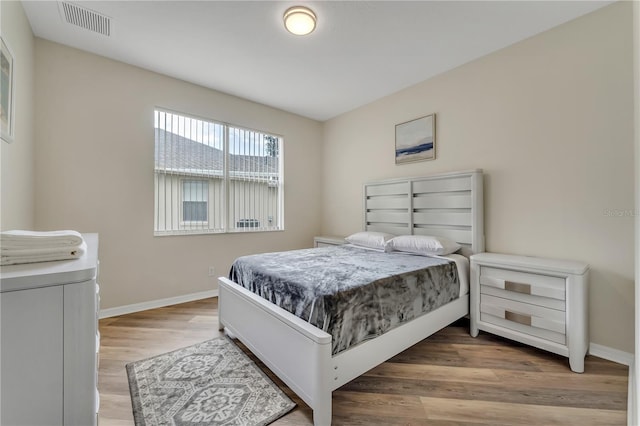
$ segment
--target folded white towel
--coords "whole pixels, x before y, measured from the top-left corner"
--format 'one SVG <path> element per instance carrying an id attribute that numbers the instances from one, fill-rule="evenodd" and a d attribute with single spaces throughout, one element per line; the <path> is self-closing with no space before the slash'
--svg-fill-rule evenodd
<path id="1" fill-rule="evenodd" d="M 5 255 L 4 250 L 0 258 L 0 265 L 4 266 L 7 265 L 44 262 L 52 261 L 77 259 L 84 255 L 87 249 L 87 244 L 83 241 L 78 247 L 70 247 L 66 249 L 52 249 L 48 250 L 44 249 L 28 250 L 15 250 L 12 255 Z"/>
<path id="2" fill-rule="evenodd" d="M 28 257 L 44 255 L 54 255 L 58 254 L 65 255 L 73 254 L 73 252 L 79 249 L 83 245 L 81 244 L 80 246 L 66 247 L 37 248 L 6 249 L 0 251 L 1 256 L 20 257 Z"/>
<path id="3" fill-rule="evenodd" d="M 69 230 L 41 232 L 20 230 L 13 230 L 11 231 L 5 231 L 0 233 L 0 250 L 40 249 L 53 248 L 79 247 L 84 241 L 81 234 L 75 231 Z"/>

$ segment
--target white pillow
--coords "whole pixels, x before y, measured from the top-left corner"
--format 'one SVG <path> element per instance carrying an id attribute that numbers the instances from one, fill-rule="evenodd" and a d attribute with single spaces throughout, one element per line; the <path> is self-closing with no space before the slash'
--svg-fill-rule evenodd
<path id="1" fill-rule="evenodd" d="M 453 253 L 462 248 L 459 244 L 449 239 L 442 237 L 419 235 L 403 235 L 392 238 L 388 243 L 388 246 L 393 250 L 423 255 L 445 255 Z"/>
<path id="2" fill-rule="evenodd" d="M 346 241 L 354 245 L 379 250 L 386 251 L 390 251 L 387 247 L 387 242 L 395 236 L 389 233 L 379 232 L 364 231 L 355 233 L 345 238 Z"/>

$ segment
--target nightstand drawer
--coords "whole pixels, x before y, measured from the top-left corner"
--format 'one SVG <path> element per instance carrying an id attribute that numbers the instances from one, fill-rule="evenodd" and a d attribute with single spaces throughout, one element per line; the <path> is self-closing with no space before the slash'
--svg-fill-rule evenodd
<path id="1" fill-rule="evenodd" d="M 331 243 L 327 243 L 319 241 L 318 240 L 315 244 L 315 246 L 316 248 L 323 247 L 335 246 L 336 244 Z"/>
<path id="2" fill-rule="evenodd" d="M 566 340 L 565 335 L 566 320 L 565 312 L 534 305 L 519 302 L 483 294 L 480 298 L 480 317 L 481 321 L 501 326 L 524 333 L 553 341 L 559 343 L 564 344 Z"/>
<path id="3" fill-rule="evenodd" d="M 536 305 L 565 312 L 566 308 L 566 301 L 551 298 L 526 294 L 513 291 L 505 290 L 489 285 L 480 285 L 480 293 L 502 298 L 516 301 L 528 304 Z"/>
<path id="4" fill-rule="evenodd" d="M 557 277 L 550 276 L 497 268 L 482 266 L 480 269 L 480 284 L 493 287 L 510 292 L 543 297 L 565 301 L 565 279 Z"/>

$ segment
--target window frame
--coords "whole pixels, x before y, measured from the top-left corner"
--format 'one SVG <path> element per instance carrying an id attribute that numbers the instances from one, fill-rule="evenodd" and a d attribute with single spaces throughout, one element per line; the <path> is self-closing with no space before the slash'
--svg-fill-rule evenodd
<path id="1" fill-rule="evenodd" d="M 180 198 L 178 225 L 179 229 L 160 230 L 157 222 L 159 215 L 157 208 L 161 208 L 158 201 L 159 187 L 159 175 L 164 174 L 156 166 L 156 154 L 154 150 L 154 236 L 171 236 L 217 234 L 234 234 L 252 232 L 280 232 L 285 230 L 284 191 L 284 137 L 280 134 L 239 125 L 160 107 L 154 107 L 154 129 L 158 129 L 155 124 L 156 114 L 162 113 L 180 116 L 190 120 L 197 120 L 216 125 L 222 126 L 224 138 L 223 142 L 224 164 L 220 179 L 222 183 L 222 193 L 220 197 L 222 204 L 221 210 L 221 229 L 211 228 L 211 210 L 217 200 L 212 199 L 210 182 L 214 177 L 207 178 L 186 173 L 179 178 Z M 271 179 L 266 183 L 267 189 L 277 188 L 275 214 L 268 213 L 267 218 L 273 217 L 274 225 L 262 228 L 256 227 L 237 227 L 231 217 L 230 181 L 238 179 L 232 179 L 229 167 L 231 154 L 230 149 L 230 128 L 246 132 L 250 132 L 277 138 L 278 144 L 278 172 L 276 184 L 272 184 Z M 199 180 L 207 182 L 208 189 L 207 198 L 207 221 L 183 221 L 184 188 L 183 181 L 197 181 Z M 197 224 L 206 224 L 206 227 L 197 229 L 189 228 Z M 161 207 L 166 209 L 168 201 L 166 199 Z M 267 219 L 263 223 L 270 223 L 273 221 Z M 164 184 L 166 192 L 166 180 Z"/>

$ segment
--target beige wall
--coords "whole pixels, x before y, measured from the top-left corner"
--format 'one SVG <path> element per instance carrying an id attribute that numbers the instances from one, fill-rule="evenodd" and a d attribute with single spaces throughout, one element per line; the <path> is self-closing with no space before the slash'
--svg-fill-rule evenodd
<path id="1" fill-rule="evenodd" d="M 16 144 L 2 144 L 2 228 L 75 229 L 101 233 L 101 276 L 103 309 L 213 289 L 216 281 L 206 276 L 209 265 L 224 275 L 235 257 L 247 253 L 309 246 L 316 233 L 347 234 L 362 228 L 361 184 L 367 180 L 409 176 L 480 167 L 485 170 L 487 249 L 491 251 L 584 260 L 592 265 L 590 314 L 591 342 L 633 352 L 633 218 L 624 214 L 634 208 L 631 24 L 631 3 L 621 2 L 483 58 L 322 124 L 294 115 L 39 39 L 35 40 L 35 91 L 32 85 L 34 39 L 18 2 L 2 2 L 2 34 L 9 39 L 19 63 Z M 285 135 L 285 232 L 177 237 L 153 237 L 153 107 L 157 106 Z M 394 166 L 394 124 L 434 112 L 437 116 L 437 160 Z M 38 99 L 34 138 L 34 92 Z"/>
<path id="2" fill-rule="evenodd" d="M 1 165 L 0 190 L 0 230 L 19 229 L 31 229 L 34 225 L 35 210 L 34 161 L 35 150 L 34 143 L 34 97 L 35 41 L 21 3 L 16 1 L 0 1 L 0 32 L 14 55 L 15 101 L 15 138 L 13 143 L 0 142 L 0 161 Z"/>
<path id="3" fill-rule="evenodd" d="M 37 138 L 36 173 L 37 203 L 36 226 L 40 229 L 75 229 L 100 233 L 100 243 L 102 307 L 107 308 L 206 291 L 218 287 L 215 279 L 207 276 L 209 266 L 215 266 L 217 274 L 226 275 L 231 262 L 238 256 L 249 253 L 311 247 L 320 226 L 321 123 L 314 121 L 47 41 L 36 39 Z M 156 106 L 284 136 L 285 232 L 166 237 L 153 237 L 154 169 L 154 145 L 153 112 Z"/>
<path id="4" fill-rule="evenodd" d="M 485 172 L 485 208 L 486 246 L 488 251 L 574 259 L 591 264 L 590 301 L 591 342 L 630 352 L 634 352 L 634 220 L 632 216 L 634 205 L 632 30 L 631 3 L 622 1 L 331 120 L 324 125 L 323 233 L 346 235 L 362 228 L 362 182 L 390 177 L 412 176 L 482 167 Z M 394 165 L 394 125 L 430 113 L 437 113 L 437 160 L 399 166 Z"/>

